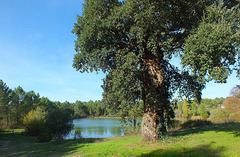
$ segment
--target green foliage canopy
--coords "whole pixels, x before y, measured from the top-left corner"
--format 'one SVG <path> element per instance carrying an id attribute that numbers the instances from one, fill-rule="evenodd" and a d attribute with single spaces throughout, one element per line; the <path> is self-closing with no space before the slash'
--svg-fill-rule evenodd
<path id="1" fill-rule="evenodd" d="M 226 82 L 227 76 L 234 70 L 239 70 L 237 63 L 237 59 L 239 52 L 240 41 L 239 32 L 239 1 L 234 0 L 222 1 L 210 0 L 206 1 L 198 0 L 173 1 L 157 0 L 126 0 L 122 1 L 114 0 L 103 0 L 99 1 L 91 0 L 86 0 L 82 16 L 78 16 L 72 32 L 78 37 L 75 43 L 75 48 L 77 52 L 74 57 L 73 67 L 82 72 L 102 71 L 106 73 L 103 86 L 104 92 L 104 97 L 116 110 L 124 104 L 128 106 L 135 104 L 141 100 L 144 102 L 144 112 L 152 117 L 156 124 L 153 124 L 156 132 L 164 132 L 167 124 L 173 116 L 173 111 L 170 102 L 173 94 L 177 91 L 189 97 L 196 97 L 200 103 L 202 89 L 207 81 L 214 80 L 221 83 Z M 169 62 L 175 56 L 180 56 L 183 67 L 185 68 L 181 71 Z M 145 130 L 155 130 L 150 128 Z M 152 116 L 156 113 L 156 117 Z"/>
<path id="2" fill-rule="evenodd" d="M 224 5 L 223 0 L 219 2 L 215 2 L 214 6 L 209 6 L 204 13 L 201 22 L 198 27 L 193 30 L 185 42 L 184 49 L 184 54 L 182 60 L 183 66 L 188 67 L 194 74 L 198 76 L 198 81 L 204 82 L 214 80 L 220 83 L 225 83 L 227 78 L 231 74 L 233 70 L 240 70 L 236 66 L 236 62 L 239 56 L 240 49 L 240 33 L 239 29 L 240 23 L 239 19 L 240 17 L 239 5 L 233 7 L 229 9 Z"/>

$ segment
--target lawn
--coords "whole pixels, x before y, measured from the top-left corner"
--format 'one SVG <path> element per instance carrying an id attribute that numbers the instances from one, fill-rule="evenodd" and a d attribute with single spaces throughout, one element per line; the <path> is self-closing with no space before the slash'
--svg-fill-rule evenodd
<path id="1" fill-rule="evenodd" d="M 140 141 L 141 137 L 140 135 L 136 135 L 103 139 L 90 139 L 68 140 L 45 143 L 37 143 L 36 139 L 23 135 L 22 130 L 18 130 L 0 133 L 0 156 L 4 156 L 8 157 L 13 156 L 88 156 L 139 156 L 137 157 L 153 156 L 176 157 L 187 156 L 191 157 L 200 156 L 204 157 L 215 156 L 219 157 L 223 156 L 228 157 L 235 157 L 240 156 L 240 123 L 229 123 L 227 124 L 217 124 L 205 127 L 183 130 L 179 130 L 174 132 L 170 132 L 168 136 L 154 143 L 152 142 L 145 143 Z"/>

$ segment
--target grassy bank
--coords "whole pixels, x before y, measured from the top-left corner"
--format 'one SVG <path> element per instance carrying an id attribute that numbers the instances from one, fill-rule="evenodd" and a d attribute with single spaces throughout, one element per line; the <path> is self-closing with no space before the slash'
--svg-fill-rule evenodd
<path id="1" fill-rule="evenodd" d="M 151 142 L 147 143 L 140 142 L 141 136 L 137 135 L 118 137 L 103 139 L 86 139 L 72 140 L 58 141 L 47 143 L 37 143 L 36 139 L 25 136 L 22 133 L 23 130 L 19 130 L 0 133 L 0 156 L 4 156 L 8 157 L 13 156 L 81 156 L 151 156 L 200 156 L 204 157 L 207 156 L 221 156 L 232 157 L 240 156 L 240 123 L 230 123 L 228 124 L 221 124 L 186 130 L 180 130 L 175 132 L 171 132 L 166 138 L 154 143 Z"/>

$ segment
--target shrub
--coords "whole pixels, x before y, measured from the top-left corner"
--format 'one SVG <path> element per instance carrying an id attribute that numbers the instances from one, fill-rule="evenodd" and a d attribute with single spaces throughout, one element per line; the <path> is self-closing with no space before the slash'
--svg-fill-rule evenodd
<path id="1" fill-rule="evenodd" d="M 212 110 L 211 114 L 209 118 L 209 120 L 213 121 L 212 122 L 218 123 L 222 123 L 229 122 L 230 121 L 229 116 L 229 114 L 225 109 L 219 108 Z"/>
<path id="2" fill-rule="evenodd" d="M 207 110 L 205 105 L 203 104 L 201 104 L 198 110 L 199 114 L 201 115 L 203 119 L 207 119 L 208 118 L 210 114 L 208 110 Z"/>
<path id="3" fill-rule="evenodd" d="M 236 122 L 240 122 L 240 111 L 239 110 L 235 112 L 230 114 L 229 118 L 232 120 Z"/>
<path id="4" fill-rule="evenodd" d="M 172 120 L 172 121 L 171 125 L 168 125 L 167 129 L 168 131 L 172 131 L 180 128 L 180 126 L 182 122 L 183 121 L 177 120 Z"/>
<path id="5" fill-rule="evenodd" d="M 188 128 L 198 127 L 201 126 L 210 125 L 213 123 L 211 121 L 198 119 L 199 120 L 189 120 L 180 125 L 181 127 L 185 129 Z"/>
<path id="6" fill-rule="evenodd" d="M 209 118 L 210 113 L 208 112 L 204 112 L 206 113 L 201 113 L 202 118 L 205 120 L 208 118 Z"/>
<path id="7" fill-rule="evenodd" d="M 52 110 L 47 113 L 43 111 L 39 108 L 35 110 L 30 111 L 24 119 L 23 122 L 25 127 L 25 131 L 30 135 L 32 136 L 36 136 L 39 142 L 48 142 L 52 140 L 53 138 L 57 139 L 61 139 L 71 131 L 73 127 L 71 115 L 68 111 L 62 109 L 58 109 Z"/>
<path id="8" fill-rule="evenodd" d="M 55 109 L 49 112 L 48 113 L 46 117 L 46 124 L 47 128 L 52 135 L 55 139 L 61 139 L 71 131 L 73 127 L 72 119 L 71 115 L 68 111 L 61 109 Z"/>
<path id="9" fill-rule="evenodd" d="M 38 142 L 48 142 L 52 140 L 53 139 L 53 135 L 48 128 L 46 124 L 41 127 L 41 131 L 39 135 L 37 137 Z"/>
<path id="10" fill-rule="evenodd" d="M 25 125 L 25 130 L 29 135 L 33 136 L 37 136 L 39 135 L 41 131 L 41 128 L 44 124 L 45 126 L 45 117 L 46 113 L 39 108 L 35 109 L 37 110 L 32 110 L 24 117 L 23 121 L 24 127 Z"/>

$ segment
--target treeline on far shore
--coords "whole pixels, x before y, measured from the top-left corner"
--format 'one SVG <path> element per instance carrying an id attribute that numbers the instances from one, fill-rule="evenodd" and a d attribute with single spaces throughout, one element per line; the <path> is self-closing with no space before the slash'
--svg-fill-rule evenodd
<path id="1" fill-rule="evenodd" d="M 0 79 L 0 130 L 12 128 L 20 128 L 24 126 L 23 123 L 24 119 L 30 112 L 38 110 L 39 112 L 40 108 L 42 112 L 50 113 L 54 110 L 61 110 L 67 112 L 71 117 L 71 119 L 85 118 L 100 117 L 119 117 L 128 119 L 133 120 L 133 124 L 135 119 L 143 116 L 143 103 L 139 102 L 135 107 L 130 109 L 118 108 L 117 109 L 106 103 L 103 100 L 89 101 L 88 102 L 78 101 L 71 103 L 67 101 L 63 102 L 49 100 L 47 97 L 40 97 L 40 94 L 33 91 L 26 92 L 22 87 L 18 86 L 17 88 L 11 89 Z M 240 86 L 238 85 L 232 89 L 229 97 L 225 98 L 206 99 L 202 99 L 200 103 L 193 99 L 193 100 L 181 99 L 171 106 L 174 108 L 175 116 L 178 119 L 182 119 L 187 120 L 193 117 L 197 116 L 203 119 L 207 119 L 215 122 L 240 121 L 240 116 L 239 112 L 240 108 Z"/>
<path id="2" fill-rule="evenodd" d="M 41 97 L 39 93 L 35 93 L 34 91 L 26 91 L 20 86 L 16 87 L 18 88 L 10 89 L 7 84 L 0 80 L 0 130 L 4 129 L 15 128 L 22 128 L 23 124 L 24 117 L 31 111 L 35 110 L 39 108 L 43 111 L 49 111 L 59 109 L 64 110 L 70 113 L 72 119 L 91 117 L 108 116 L 114 117 L 118 115 L 110 115 L 110 111 L 103 102 L 99 100 L 93 101 L 91 100 L 87 102 L 77 101 L 75 103 L 71 103 L 67 101 L 63 102 L 56 101 L 52 101 L 46 97 Z"/>

